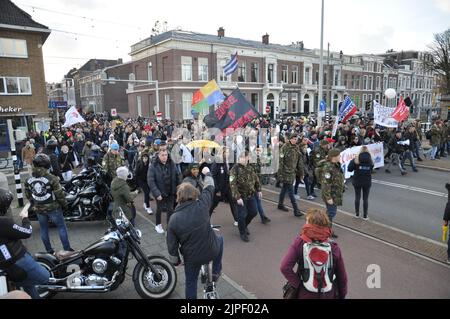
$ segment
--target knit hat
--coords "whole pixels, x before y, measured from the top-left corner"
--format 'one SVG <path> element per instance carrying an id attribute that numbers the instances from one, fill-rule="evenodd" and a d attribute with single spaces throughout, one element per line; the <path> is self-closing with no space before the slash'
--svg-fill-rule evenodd
<path id="1" fill-rule="evenodd" d="M 328 158 L 332 158 L 340 155 L 341 152 L 337 149 L 331 149 L 328 153 Z"/>
<path id="2" fill-rule="evenodd" d="M 127 180 L 129 173 L 128 168 L 124 166 L 117 168 L 116 173 L 118 178 L 125 180 Z"/>
<path id="3" fill-rule="evenodd" d="M 297 138 L 298 136 L 298 134 L 296 133 L 291 133 L 289 137 L 289 139 Z"/>
<path id="4" fill-rule="evenodd" d="M 113 150 L 118 151 L 120 147 L 119 147 L 118 143 L 112 143 L 110 146 L 111 150 Z"/>

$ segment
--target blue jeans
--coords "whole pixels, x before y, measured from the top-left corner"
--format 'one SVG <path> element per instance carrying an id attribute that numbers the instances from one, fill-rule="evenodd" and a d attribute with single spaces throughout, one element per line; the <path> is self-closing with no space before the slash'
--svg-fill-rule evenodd
<path id="1" fill-rule="evenodd" d="M 23 281 L 18 282 L 14 283 L 19 287 L 21 287 L 34 299 L 40 299 L 35 285 L 45 284 L 48 283 L 50 275 L 48 271 L 34 260 L 28 252 L 14 264 L 19 267 L 26 272 L 27 276 Z"/>
<path id="2" fill-rule="evenodd" d="M 197 299 L 197 287 L 198 277 L 202 264 L 186 263 L 185 266 L 185 293 L 186 299 Z M 218 236 L 220 248 L 218 256 L 213 260 L 212 271 L 212 275 L 220 275 L 222 268 L 223 244 L 224 246 L 223 236 Z"/>
<path id="3" fill-rule="evenodd" d="M 436 154 L 438 150 L 438 146 L 432 146 L 431 152 L 430 156 L 432 157 L 430 158 L 434 160 L 436 156 Z"/>
<path id="4" fill-rule="evenodd" d="M 246 229 L 247 227 L 251 222 L 254 217 L 258 214 L 258 210 L 256 196 L 254 196 L 249 199 L 245 200 L 244 201 L 244 206 L 241 206 L 237 204 L 238 222 L 238 226 L 240 234 L 243 235 L 246 233 Z"/>
<path id="5" fill-rule="evenodd" d="M 283 183 L 282 189 L 280 194 L 279 199 L 278 205 L 280 206 L 284 206 L 284 199 L 286 195 L 287 192 L 289 196 L 292 205 L 295 213 L 299 211 L 296 201 L 296 200 L 294 196 L 293 185 L 290 183 Z"/>
<path id="6" fill-rule="evenodd" d="M 262 222 L 265 216 L 264 210 L 262 206 L 262 202 L 260 198 L 257 196 L 256 195 L 256 200 L 258 213 L 261 219 Z"/>
<path id="7" fill-rule="evenodd" d="M 332 222 L 332 221 L 336 215 L 337 213 L 337 207 L 336 205 L 332 205 L 326 204 L 326 210 L 329 218 L 331 222 Z"/>
<path id="8" fill-rule="evenodd" d="M 67 251 L 71 249 L 69 242 L 66 225 L 65 224 L 63 214 L 61 210 L 57 210 L 50 212 L 42 214 L 43 213 L 37 213 L 40 226 L 40 234 L 46 250 L 49 253 L 53 253 L 54 251 L 51 245 L 49 237 L 49 233 L 48 224 L 49 220 L 56 224 L 57 228 L 58 228 L 59 236 L 63 246 L 63 249 Z"/>
<path id="9" fill-rule="evenodd" d="M 401 164 L 404 169 L 404 165 L 407 159 L 410 161 L 410 164 L 413 170 L 417 169 L 416 168 L 414 159 L 411 151 L 409 150 L 405 152 L 404 151 L 403 157 L 401 161 Z"/>

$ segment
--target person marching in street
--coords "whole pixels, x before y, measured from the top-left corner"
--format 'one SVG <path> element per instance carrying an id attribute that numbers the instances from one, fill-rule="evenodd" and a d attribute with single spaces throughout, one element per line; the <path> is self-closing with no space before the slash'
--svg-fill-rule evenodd
<path id="1" fill-rule="evenodd" d="M 249 164 L 254 170 L 258 177 L 261 186 L 262 184 L 262 180 L 261 171 L 262 167 L 261 158 L 262 149 L 263 148 L 259 147 L 256 150 L 257 157 L 256 159 L 256 163 L 253 163 Z M 261 198 L 258 196 L 256 196 L 256 199 L 258 211 L 261 221 L 261 223 L 266 224 L 272 221 L 269 219 L 265 214 L 262 204 Z"/>
<path id="2" fill-rule="evenodd" d="M 297 144 L 298 137 L 297 133 L 292 133 L 289 137 L 289 141 L 283 145 L 280 151 L 280 160 L 278 174 L 278 179 L 282 184 L 282 188 L 279 196 L 278 209 L 289 213 L 289 209 L 284 206 L 284 199 L 287 192 L 291 202 L 294 211 L 294 216 L 299 217 L 303 216 L 304 214 L 300 212 L 294 196 L 293 184 L 297 176 L 303 177 L 303 163 L 300 159 L 301 154 Z"/>
<path id="3" fill-rule="evenodd" d="M 261 187 L 258 177 L 253 168 L 249 164 L 249 154 L 248 150 L 241 152 L 238 158 L 238 162 L 230 171 L 230 187 L 233 198 L 237 202 L 238 222 L 238 226 L 241 240 L 245 242 L 249 242 L 249 237 L 250 233 L 247 227 L 258 213 L 257 203 L 256 200 L 256 196 L 262 198 Z"/>
<path id="4" fill-rule="evenodd" d="M 123 165 L 123 161 L 119 152 L 120 147 L 118 143 L 112 143 L 109 150 L 105 156 L 103 158 L 102 165 L 112 181 L 117 175 L 116 174 L 116 169 Z"/>
<path id="5" fill-rule="evenodd" d="M 232 215 L 234 223 L 234 226 L 238 226 L 237 215 L 237 209 L 235 201 L 233 199 L 230 188 L 230 172 L 232 164 L 228 163 L 229 148 L 223 148 L 223 162 L 217 161 L 212 165 L 211 172 L 215 185 L 215 195 L 209 212 L 210 216 L 213 214 L 214 210 L 218 205 L 221 200 L 227 201 L 230 206 L 230 211 Z"/>
<path id="6" fill-rule="evenodd" d="M 310 194 L 314 197 L 318 197 L 317 196 L 314 191 L 314 187 L 317 185 L 320 190 L 320 186 L 321 187 L 319 178 L 316 176 L 315 172 L 319 165 L 322 161 L 326 160 L 328 153 L 329 149 L 329 145 L 328 140 L 324 139 L 319 142 L 319 148 L 315 148 L 312 152 L 311 154 L 311 158 L 314 176 L 313 181 L 311 186 L 312 194 Z"/>
<path id="7" fill-rule="evenodd" d="M 144 202 L 143 206 L 145 210 L 149 215 L 153 214 L 152 208 L 150 206 L 150 189 L 148 185 L 147 179 L 147 175 L 150 164 L 150 159 L 148 153 L 143 153 L 138 161 L 136 165 L 135 175 L 137 184 L 140 189 L 144 192 Z"/>
<path id="8" fill-rule="evenodd" d="M 405 146 L 405 151 L 401 162 L 402 167 L 405 169 L 404 165 L 407 159 L 408 159 L 412 168 L 413 172 L 418 172 L 417 168 L 416 167 L 413 154 L 414 154 L 417 143 L 417 134 L 413 125 L 412 125 L 407 128 L 407 131 L 403 134 L 403 138 L 405 141 L 409 140 L 409 146 Z"/>
<path id="9" fill-rule="evenodd" d="M 336 149 L 333 149 L 328 152 L 327 160 L 319 167 L 319 176 L 322 187 L 322 198 L 326 205 L 327 213 L 332 226 L 333 220 L 337 212 L 337 207 L 342 205 L 342 198 L 344 190 L 344 175 L 341 168 L 340 161 L 340 151 Z M 334 238 L 339 238 L 333 231 L 332 236 Z"/>
<path id="10" fill-rule="evenodd" d="M 152 194 L 156 200 L 157 205 L 155 230 L 160 234 L 165 233 L 161 223 L 161 214 L 164 210 L 167 214 L 167 226 L 174 209 L 176 192 L 177 188 L 181 181 L 175 164 L 169 157 L 168 150 L 161 150 L 155 155 L 155 159 L 150 165 L 147 176 L 147 180 Z"/>
<path id="11" fill-rule="evenodd" d="M 358 218 L 360 217 L 359 213 L 361 194 L 361 190 L 363 195 L 363 209 L 364 213 L 363 218 L 364 220 L 368 220 L 368 207 L 369 195 L 372 182 L 372 175 L 374 164 L 370 153 L 367 147 L 363 146 L 360 151 L 357 157 L 350 162 L 348 166 L 348 171 L 351 172 L 355 171 L 352 182 L 355 190 L 355 217 Z"/>
<path id="12" fill-rule="evenodd" d="M 402 161 L 401 157 L 404 151 L 404 146 L 400 145 L 399 142 L 402 142 L 402 132 L 401 130 L 397 130 L 395 134 L 390 140 L 388 146 L 391 153 L 390 161 L 389 162 L 385 170 L 385 172 L 389 174 L 391 173 L 390 168 L 394 163 L 395 162 L 398 166 L 402 175 L 406 175 L 408 173 L 403 169 L 402 165 Z"/>
<path id="13" fill-rule="evenodd" d="M 441 131 L 439 125 L 439 121 L 435 121 L 435 122 L 431 127 L 431 138 L 430 145 L 432 146 L 431 155 L 431 160 L 439 159 L 439 153 L 438 153 L 440 145 L 441 135 Z"/>
<path id="14" fill-rule="evenodd" d="M 138 191 L 131 192 L 127 182 L 130 172 L 126 166 L 122 166 L 116 169 L 116 177 L 112 180 L 111 187 L 111 194 L 113 198 L 113 209 L 112 213 L 114 218 L 118 217 L 118 212 L 119 206 L 125 215 L 132 225 L 135 225 L 136 211 L 135 207 L 133 202 L 138 193 Z"/>
<path id="15" fill-rule="evenodd" d="M 57 226 L 59 236 L 65 251 L 73 251 L 70 245 L 68 237 L 67 230 L 64 219 L 63 212 L 68 209 L 68 205 L 66 201 L 64 192 L 57 177 L 48 172 L 51 166 L 50 159 L 46 154 L 37 154 L 33 161 L 32 177 L 27 180 L 25 184 L 25 193 L 33 208 L 37 213 L 40 229 L 41 238 L 48 253 L 53 254 L 54 252 L 50 242 L 48 224 L 50 220 Z"/>
<path id="16" fill-rule="evenodd" d="M 300 157 L 303 162 L 303 175 L 304 175 L 303 179 L 307 196 L 307 200 L 313 200 L 316 198 L 313 195 L 314 191 L 313 187 L 314 170 L 312 162 L 312 158 L 311 156 L 312 152 L 309 148 L 308 141 L 307 137 L 303 137 L 300 146 L 301 157 Z M 298 188 L 294 191 L 298 192 Z"/>

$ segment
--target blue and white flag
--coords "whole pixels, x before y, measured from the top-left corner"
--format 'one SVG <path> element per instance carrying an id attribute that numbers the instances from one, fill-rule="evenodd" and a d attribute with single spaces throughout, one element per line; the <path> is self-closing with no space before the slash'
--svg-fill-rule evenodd
<path id="1" fill-rule="evenodd" d="M 345 122 L 349 120 L 357 111 L 357 107 L 353 102 L 349 96 L 347 95 L 344 101 L 341 106 L 340 110 L 339 111 L 339 115 L 340 121 Z"/>
<path id="2" fill-rule="evenodd" d="M 225 76 L 228 76 L 235 72 L 238 66 L 237 51 L 234 56 L 233 54 L 231 57 L 231 59 L 224 67 L 224 72 Z"/>

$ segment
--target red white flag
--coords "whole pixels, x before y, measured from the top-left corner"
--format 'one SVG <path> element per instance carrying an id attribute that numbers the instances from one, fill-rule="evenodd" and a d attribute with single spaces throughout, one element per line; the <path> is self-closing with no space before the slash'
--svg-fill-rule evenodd
<path id="1" fill-rule="evenodd" d="M 402 96 L 400 99 L 398 105 L 392 114 L 391 117 L 395 119 L 396 121 L 401 122 L 405 120 L 409 117 L 409 109 L 406 105 Z"/>

